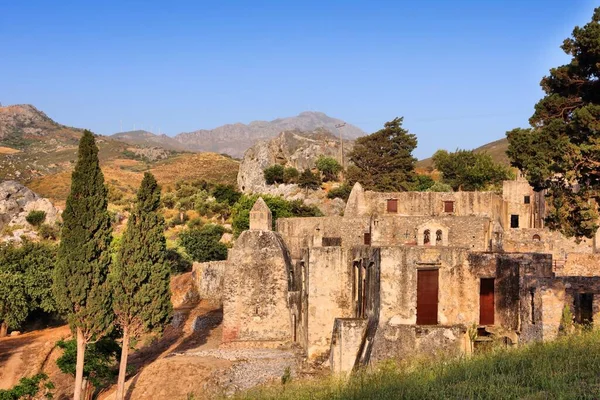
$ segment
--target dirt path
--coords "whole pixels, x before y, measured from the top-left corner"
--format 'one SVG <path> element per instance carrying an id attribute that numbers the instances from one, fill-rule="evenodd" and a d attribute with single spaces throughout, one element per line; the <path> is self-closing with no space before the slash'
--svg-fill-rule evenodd
<path id="1" fill-rule="evenodd" d="M 8 337 L 0 339 L 0 389 L 7 389 L 17 384 L 21 378 L 33 375 L 40 372 L 44 367 L 45 362 L 58 340 L 70 336 L 70 330 L 66 325 L 61 327 L 46 329 L 23 334 L 15 337 Z"/>

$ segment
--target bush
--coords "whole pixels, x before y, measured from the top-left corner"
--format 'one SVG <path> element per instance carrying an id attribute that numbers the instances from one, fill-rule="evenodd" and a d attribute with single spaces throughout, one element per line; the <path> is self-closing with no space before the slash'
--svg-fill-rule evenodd
<path id="1" fill-rule="evenodd" d="M 49 225 L 50 224 L 41 224 L 38 230 L 38 233 L 43 239 L 48 240 L 57 240 L 59 236 L 59 231 L 58 227 Z"/>
<path id="2" fill-rule="evenodd" d="M 192 260 L 182 254 L 176 249 L 170 248 L 172 249 L 167 249 L 166 259 L 170 266 L 170 269 L 173 274 L 177 274 L 187 272 L 191 270 L 192 266 Z"/>
<path id="3" fill-rule="evenodd" d="M 320 188 L 322 182 L 319 176 L 315 174 L 309 169 L 305 169 L 299 178 L 298 185 L 303 188 L 307 189 L 311 189 L 315 190 Z"/>
<path id="4" fill-rule="evenodd" d="M 352 188 L 349 184 L 344 183 L 344 184 L 336 188 L 330 190 L 327 196 L 329 199 L 339 198 L 345 201 L 347 201 L 351 192 Z"/>
<path id="5" fill-rule="evenodd" d="M 181 244 L 194 261 L 202 262 L 220 260 L 225 260 L 227 257 L 227 247 L 219 241 L 225 230 L 222 226 L 213 224 L 208 224 L 199 229 L 191 229 L 181 233 L 179 239 Z"/>
<path id="6" fill-rule="evenodd" d="M 447 184 L 440 182 L 435 182 L 435 184 L 430 187 L 425 191 L 430 192 L 451 192 L 453 191 L 451 186 Z"/>
<path id="7" fill-rule="evenodd" d="M 34 211 L 30 211 L 26 217 L 26 221 L 33 226 L 37 227 L 39 226 L 45 221 L 46 217 L 46 213 L 44 211 L 36 210 L 32 210 Z"/>
<path id="8" fill-rule="evenodd" d="M 412 184 L 410 189 L 414 191 L 419 191 L 421 192 L 426 191 L 430 188 L 436 183 L 431 176 L 427 175 L 417 174 L 415 180 Z"/>
<path id="9" fill-rule="evenodd" d="M 277 183 L 284 183 L 284 167 L 277 164 L 264 169 L 264 177 L 267 184 L 271 185 Z"/>
<path id="10" fill-rule="evenodd" d="M 323 174 L 325 181 L 333 181 L 337 180 L 337 176 L 342 169 L 342 167 L 337 160 L 331 157 L 324 156 L 320 156 L 316 162 L 316 166 L 319 171 Z"/>
<path id="11" fill-rule="evenodd" d="M 35 397 L 40 391 L 40 384 L 49 378 L 43 372 L 30 378 L 22 378 L 17 385 L 10 389 L 6 390 L 0 390 L 0 400 L 9 400 L 30 399 Z M 49 390 L 54 388 L 53 383 L 49 381 L 44 384 L 44 397 L 50 399 L 52 396 Z"/>
<path id="12" fill-rule="evenodd" d="M 233 185 L 227 185 L 219 184 L 215 186 L 212 192 L 212 195 L 218 203 L 225 203 L 231 206 L 235 204 L 242 195 Z"/>
<path id="13" fill-rule="evenodd" d="M 278 218 L 282 218 L 306 216 L 323 216 L 322 212 L 315 206 L 307 206 L 300 200 L 288 201 L 281 197 L 268 195 L 261 196 L 268 206 L 272 213 L 273 219 L 273 229 Z M 232 221 L 233 233 L 237 236 L 243 231 L 249 229 L 249 212 L 260 195 L 243 195 L 232 209 Z"/>
<path id="14" fill-rule="evenodd" d="M 179 213 L 174 217 L 166 224 L 168 228 L 171 228 L 176 226 L 185 224 L 189 219 L 189 216 L 185 213 Z"/>
<path id="15" fill-rule="evenodd" d="M 187 222 L 187 227 L 191 229 L 199 228 L 203 226 L 204 224 L 201 218 L 197 217 L 192 219 Z"/>
<path id="16" fill-rule="evenodd" d="M 298 170 L 296 168 L 292 167 L 288 167 L 284 169 L 283 178 L 284 183 L 288 184 L 297 183 L 300 174 Z"/>

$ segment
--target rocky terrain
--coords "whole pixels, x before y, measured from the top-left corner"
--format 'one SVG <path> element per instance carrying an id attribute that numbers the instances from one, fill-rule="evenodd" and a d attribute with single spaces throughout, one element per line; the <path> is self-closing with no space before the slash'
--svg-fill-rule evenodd
<path id="1" fill-rule="evenodd" d="M 237 158 L 242 157 L 245 151 L 258 141 L 273 138 L 283 131 L 291 130 L 312 131 L 318 128 L 323 128 L 331 132 L 338 132 L 335 126 L 345 122 L 320 112 L 304 112 L 294 117 L 281 118 L 270 121 L 254 121 L 248 124 L 237 123 L 224 125 L 211 130 L 203 129 L 186 133 L 181 133 L 171 138 L 164 135 L 157 135 L 144 131 L 138 131 L 117 133 L 111 137 L 138 145 L 157 145 L 169 149 L 195 151 L 207 151 L 226 154 Z M 361 129 L 350 124 L 346 124 L 341 130 L 342 135 L 350 140 L 366 134 Z"/>
<path id="2" fill-rule="evenodd" d="M 27 215 L 32 211 L 43 211 L 46 215 L 44 223 L 53 225 L 59 220 L 60 216 L 59 210 L 47 199 L 41 197 L 26 187 L 14 181 L 5 181 L 0 184 L 0 227 L 1 235 L 0 240 L 5 241 L 20 241 L 22 236 L 28 237 L 34 239 L 38 236 L 34 228 L 26 220 Z"/>

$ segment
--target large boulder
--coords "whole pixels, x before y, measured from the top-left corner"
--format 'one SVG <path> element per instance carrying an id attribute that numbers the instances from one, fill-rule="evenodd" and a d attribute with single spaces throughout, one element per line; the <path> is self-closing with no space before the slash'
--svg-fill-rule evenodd
<path id="1" fill-rule="evenodd" d="M 263 173 L 264 169 L 275 164 L 279 164 L 285 167 L 293 167 L 301 171 L 307 168 L 314 168 L 316 160 L 322 155 L 333 157 L 339 160 L 340 152 L 340 139 L 325 129 L 318 129 L 311 132 L 303 132 L 296 130 L 282 132 L 276 137 L 267 141 L 260 141 L 246 151 L 240 165 L 238 176 L 238 188 L 245 193 L 267 193 L 271 188 L 266 185 Z M 353 146 L 352 141 L 344 140 L 344 148 L 345 160 Z"/>
<path id="2" fill-rule="evenodd" d="M 20 226 L 23 230 L 27 231 L 33 228 L 26 220 L 27 215 L 32 211 L 43 211 L 46 215 L 45 223 L 53 225 L 60 219 L 60 211 L 47 199 L 41 197 L 20 183 L 13 181 L 5 181 L 0 184 L 0 232 L 7 226 Z"/>

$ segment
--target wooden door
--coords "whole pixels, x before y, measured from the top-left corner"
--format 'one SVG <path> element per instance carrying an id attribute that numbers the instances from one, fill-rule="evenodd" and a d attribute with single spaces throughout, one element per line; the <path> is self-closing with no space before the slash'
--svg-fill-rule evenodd
<path id="1" fill-rule="evenodd" d="M 494 323 L 495 306 L 494 303 L 494 278 L 482 278 L 480 281 L 480 325 L 493 325 Z"/>
<path id="2" fill-rule="evenodd" d="M 438 270 L 417 270 L 417 325 L 436 325 L 438 322 L 437 317 L 438 319 Z"/>

